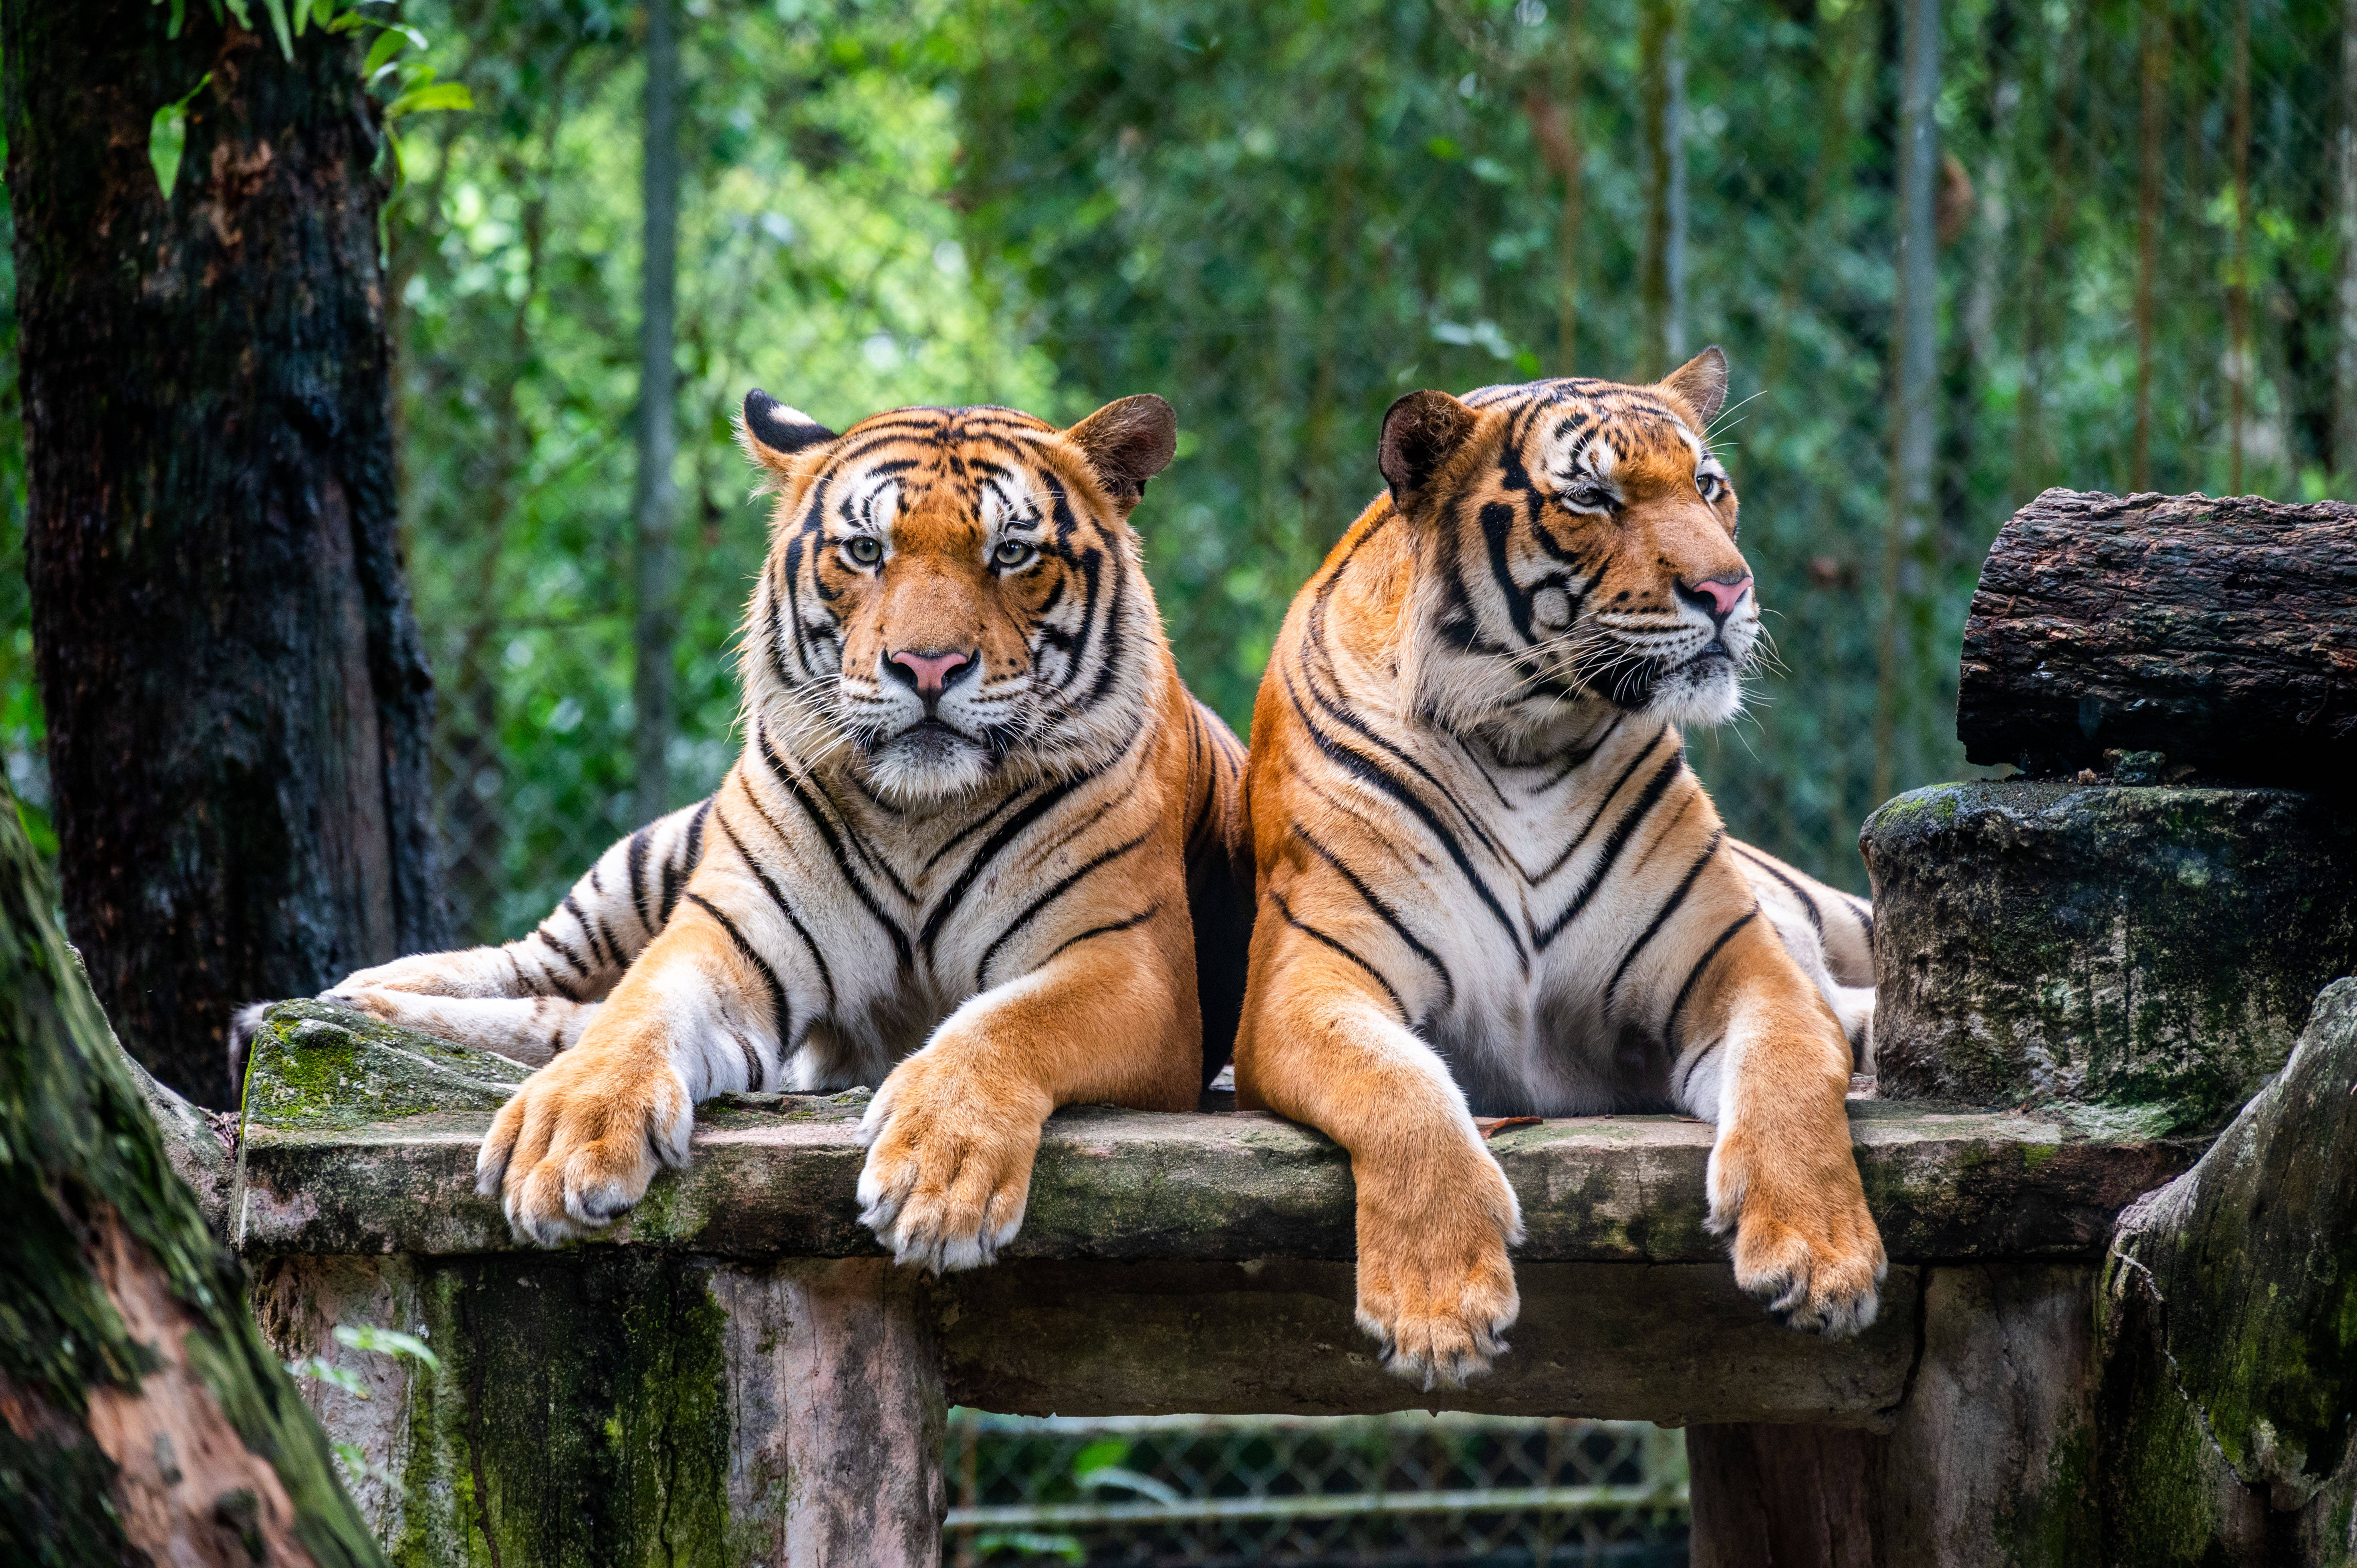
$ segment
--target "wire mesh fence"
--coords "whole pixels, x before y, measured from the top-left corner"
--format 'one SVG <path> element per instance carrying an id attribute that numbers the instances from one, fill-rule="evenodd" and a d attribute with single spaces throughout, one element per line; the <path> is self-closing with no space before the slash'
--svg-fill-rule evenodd
<path id="1" fill-rule="evenodd" d="M 1413 1413 L 1372 1417 L 1252 1417 L 1017 1418 L 961 1409 L 951 1412 L 945 1457 L 950 1496 L 945 1561 L 958 1568 L 990 1563 L 1150 1565 L 1314 1564 L 1682 1564 L 1686 1561 L 1687 1487 L 1683 1434 L 1641 1423 Z"/>
<path id="2" fill-rule="evenodd" d="M 1778 653 L 1743 721 L 1687 739 L 1734 832 L 1858 891 L 1857 823 L 1887 793 L 1958 772 L 1951 720 L 1958 628 L 1986 543 L 2008 511 L 2044 485 L 2349 496 L 2357 465 L 2357 30 L 2341 0 L 1943 0 L 1938 6 L 1935 388 L 1929 516 L 1893 520 L 1900 48 L 1907 5 L 1862 0 L 1460 0 L 1295 8 L 1132 0 L 966 1 L 932 11 L 788 23 L 737 7 L 696 23 L 710 124 L 687 186 L 684 362 L 673 799 L 633 799 L 630 374 L 613 347 L 630 315 L 630 191 L 608 164 L 630 137 L 633 58 L 620 38 L 587 44 L 563 91 L 521 92 L 417 133 L 421 171 L 389 229 L 404 353 L 412 572 L 442 692 L 446 856 L 457 928 L 470 940 L 511 935 L 539 917 L 606 841 L 715 782 L 731 750 L 733 627 L 764 540 L 725 420 L 748 386 L 766 381 L 839 423 L 895 399 L 1013 401 L 1068 418 L 1114 394 L 1157 389 L 1181 406 L 1179 455 L 1135 519 L 1184 674 L 1240 725 L 1289 595 L 1375 488 L 1374 426 L 1397 392 L 1563 372 L 1636 376 L 1714 340 L 1729 353 L 1738 403 L 1716 437 L 1743 494 L 1743 537 Z M 805 69 L 809 86 L 772 134 L 764 85 Z M 530 65 L 549 38 L 490 31 L 483 48 Z M 873 255 L 836 250 L 853 201 Z"/>

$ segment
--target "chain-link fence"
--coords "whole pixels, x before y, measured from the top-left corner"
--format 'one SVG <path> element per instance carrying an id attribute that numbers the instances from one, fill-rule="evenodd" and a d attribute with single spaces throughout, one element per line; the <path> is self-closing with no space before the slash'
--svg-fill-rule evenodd
<path id="1" fill-rule="evenodd" d="M 1374 1417 L 1018 1418 L 961 1409 L 951 1412 L 945 1462 L 950 1498 L 945 1559 L 955 1567 L 1017 1562 L 1145 1565 L 1490 1564 L 1683 1564 L 1686 1560 L 1687 1488 L 1683 1434 L 1641 1423 L 1413 1413 Z"/>
<path id="2" fill-rule="evenodd" d="M 589 39 L 557 15 L 516 32 L 469 0 L 416 0 L 455 37 L 480 38 L 483 113 L 419 130 L 414 181 L 388 228 L 403 338 L 413 573 L 444 696 L 442 798 L 456 923 L 471 939 L 511 935 L 542 913 L 603 843 L 716 780 L 731 750 L 730 635 L 763 539 L 725 422 L 748 386 L 764 382 L 838 423 L 893 400 L 1009 400 L 1065 418 L 1124 392 L 1163 391 L 1180 407 L 1179 455 L 1135 519 L 1184 674 L 1240 724 L 1289 596 L 1376 486 L 1375 423 L 1396 393 L 1562 372 L 1641 376 L 1710 341 L 1727 349 L 1737 401 L 1716 436 L 1743 497 L 1743 536 L 1779 655 L 1743 721 L 1687 738 L 1735 832 L 1862 891 L 1857 826 L 1887 792 L 1951 776 L 1957 632 L 1981 556 L 2002 518 L 2040 488 L 2252 489 L 2287 499 L 2352 492 L 2357 437 L 2357 27 L 2341 0 L 1351 0 L 1316 13 L 1232 0 L 984 0 L 851 17 L 723 8 L 689 29 L 698 128 L 684 197 L 676 729 L 670 801 L 633 799 L 630 451 L 633 184 L 614 162 L 636 134 L 628 29 Z M 1934 310 L 1898 308 L 1903 43 L 1910 14 L 1937 30 Z M 1934 338 L 1928 513 L 1893 516 L 1892 377 L 1910 332 Z"/>

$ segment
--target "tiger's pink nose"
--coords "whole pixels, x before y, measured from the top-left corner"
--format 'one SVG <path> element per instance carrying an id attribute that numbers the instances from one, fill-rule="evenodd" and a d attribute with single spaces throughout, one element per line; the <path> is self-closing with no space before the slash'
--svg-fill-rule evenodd
<path id="1" fill-rule="evenodd" d="M 949 682 L 972 662 L 972 653 L 962 651 L 932 653 L 901 650 L 888 655 L 888 669 L 912 687 L 930 711 L 944 693 Z"/>
<path id="2" fill-rule="evenodd" d="M 1736 579 L 1715 579 L 1704 581 L 1688 592 L 1695 597 L 1706 601 L 1714 618 L 1722 622 L 1732 614 L 1746 594 L 1752 590 L 1754 578 L 1747 575 Z"/>

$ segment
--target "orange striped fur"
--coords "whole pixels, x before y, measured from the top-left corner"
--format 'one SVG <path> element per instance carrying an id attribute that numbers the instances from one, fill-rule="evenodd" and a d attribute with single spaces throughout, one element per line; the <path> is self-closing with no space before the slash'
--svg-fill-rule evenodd
<path id="1" fill-rule="evenodd" d="M 1041 1121 L 1057 1105 L 1082 1100 L 1162 1110 L 1190 1109 L 1233 1038 L 1251 913 L 1239 744 L 1179 683 L 1126 518 L 1173 449 L 1174 418 L 1160 398 L 1125 398 L 1066 431 L 1005 408 L 901 409 L 836 434 L 756 392 L 747 401 L 741 440 L 776 497 L 770 556 L 753 593 L 742 659 L 747 748 L 714 796 L 614 845 L 536 932 L 505 947 L 414 958 L 354 975 L 330 994 L 386 1016 L 544 1063 L 498 1115 L 478 1165 L 519 1234 L 548 1244 L 602 1227 L 639 1201 L 659 1165 L 686 1162 L 694 1104 L 721 1092 L 880 1086 L 865 1117 L 864 1219 L 899 1259 L 942 1270 L 986 1262 L 1020 1225 Z"/>
<path id="2" fill-rule="evenodd" d="M 1749 572 L 1736 544 L 1737 498 L 1706 436 L 1724 395 L 1725 362 L 1713 349 L 1654 387 L 1565 380 L 1403 398 L 1386 418 L 1380 460 L 1391 490 L 1363 513 L 1291 607 L 1254 710 L 1249 788 L 1260 900 L 1236 1062 L 1239 1100 L 1314 1124 L 1350 1150 L 1357 1188 L 1359 1318 L 1403 1375 L 1453 1383 L 1488 1368 L 1519 1309 L 1509 1250 L 1522 1235 L 1516 1198 L 1474 1127 L 1472 1116 L 1677 1110 L 1717 1123 L 1709 1170 L 1710 1223 L 1732 1232 L 1736 1279 L 1797 1326 L 1846 1335 L 1872 1322 L 1886 1260 L 1851 1154 L 1844 1093 L 1871 1046 L 1867 908 L 1730 839 L 1684 758 L 1676 725 L 1730 717 L 1760 632 Z"/>

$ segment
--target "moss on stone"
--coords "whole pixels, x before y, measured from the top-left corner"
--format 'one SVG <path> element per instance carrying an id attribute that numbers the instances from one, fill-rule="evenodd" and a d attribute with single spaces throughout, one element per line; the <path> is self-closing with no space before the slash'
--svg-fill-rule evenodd
<path id="1" fill-rule="evenodd" d="M 2357 980 L 2343 980 L 2324 992 L 2300 1046 L 2280 1078 L 2252 1101 L 2194 1169 L 2125 1217 L 2102 1278 L 2098 1320 L 2105 1364 L 2109 1485 L 2123 1529 L 2148 1533 L 2134 1563 L 2208 1563 L 2227 1541 L 2284 1543 L 2313 1530 L 2307 1515 L 2341 1506 L 2352 1478 L 2352 1410 L 2357 1410 Z"/>
<path id="2" fill-rule="evenodd" d="M 465 1563 L 586 1568 L 734 1564 L 731 1541 L 741 1541 L 755 1522 L 730 1519 L 726 1316 L 709 1291 L 709 1263 L 651 1251 L 599 1247 L 510 1257 L 456 1259 L 427 1269 L 415 1297 L 444 1370 L 413 1381 L 403 1488 L 407 1506 L 392 1552 L 395 1563 L 423 1568 Z"/>
<path id="3" fill-rule="evenodd" d="M 253 1122 L 281 1128 L 348 1129 L 387 1119 L 441 1111 L 498 1109 L 531 1070 L 509 1058 L 389 1025 L 366 1015 L 313 1001 L 282 1003 L 270 1010 L 250 1045 L 242 1114 Z"/>
<path id="4" fill-rule="evenodd" d="M 1877 886 L 1878 1046 L 1884 1095 L 1958 1100 L 1972 1103 L 2081 1105 L 2161 1133 L 2216 1128 L 2284 1061 L 2319 986 L 2357 965 L 2357 906 L 2322 891 L 2357 885 L 2357 826 L 2321 799 L 2285 790 L 2093 787 L 2013 780 L 1935 787 L 1898 798 L 1870 818 L 1861 840 Z"/>
<path id="5" fill-rule="evenodd" d="M 2008 1568 L 2072 1568 L 2099 1560 L 2098 1512 L 2088 1505 L 2095 1470 L 2096 1437 L 2092 1426 L 2081 1424 L 2057 1435 L 2048 1453 L 2045 1470 L 2035 1487 L 2007 1499 L 2000 1512 L 1996 1531 Z"/>

